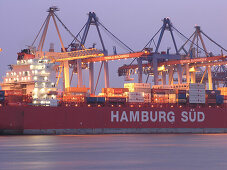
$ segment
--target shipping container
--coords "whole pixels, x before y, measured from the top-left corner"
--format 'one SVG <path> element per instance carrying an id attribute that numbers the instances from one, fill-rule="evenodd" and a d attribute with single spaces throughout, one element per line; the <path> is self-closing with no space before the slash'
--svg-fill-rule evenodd
<path id="1" fill-rule="evenodd" d="M 227 96 L 227 87 L 221 87 L 223 88 L 218 88 L 219 91 L 220 89 L 221 95 Z"/>
<path id="2" fill-rule="evenodd" d="M 129 88 L 129 92 L 138 92 L 151 93 L 151 89 L 149 88 L 132 88 L 134 89 Z"/>
<path id="3" fill-rule="evenodd" d="M 216 104 L 216 98 L 213 99 L 209 98 L 207 100 L 208 105 L 209 104 Z"/>
<path id="4" fill-rule="evenodd" d="M 149 88 L 150 89 L 151 88 L 151 84 L 149 83 L 125 83 L 124 86 L 124 88 Z"/>
<path id="5" fill-rule="evenodd" d="M 197 83 L 189 83 L 189 89 L 205 89 L 205 84 Z"/>
<path id="6" fill-rule="evenodd" d="M 206 90 L 206 94 L 211 95 L 220 95 L 221 93 L 221 91 L 219 90 Z"/>
<path id="7" fill-rule="evenodd" d="M 86 97 L 86 99 L 87 103 L 92 104 L 101 104 L 105 103 L 105 97 Z"/>
<path id="8" fill-rule="evenodd" d="M 126 102 L 126 98 L 121 97 L 123 98 L 115 97 L 108 97 L 107 100 L 107 102 L 112 103 L 124 104 Z"/>
<path id="9" fill-rule="evenodd" d="M 96 98 L 97 102 L 98 103 L 105 103 L 105 97 L 98 97 Z"/>
<path id="10" fill-rule="evenodd" d="M 102 93 L 107 94 L 122 94 L 129 91 L 128 88 L 102 88 Z"/>
<path id="11" fill-rule="evenodd" d="M 5 90 L 5 96 L 12 96 L 10 95 L 17 96 L 22 96 L 23 94 L 22 90 Z"/>
<path id="12" fill-rule="evenodd" d="M 97 98 L 95 97 L 86 97 L 87 104 L 88 103 L 95 104 L 97 102 Z"/>
<path id="13" fill-rule="evenodd" d="M 0 96 L 0 102 L 1 102 L 5 101 L 5 96 Z"/>
<path id="14" fill-rule="evenodd" d="M 186 93 L 178 93 L 178 99 L 186 99 Z"/>
<path id="15" fill-rule="evenodd" d="M 216 98 L 216 103 L 219 104 L 223 104 L 224 102 L 224 96 L 222 95 L 217 95 Z"/>
<path id="16" fill-rule="evenodd" d="M 183 104 L 187 103 L 187 99 L 177 99 L 177 101 L 179 104 Z"/>
<path id="17" fill-rule="evenodd" d="M 5 96 L 5 91 L 1 90 L 0 91 L 0 97 Z"/>

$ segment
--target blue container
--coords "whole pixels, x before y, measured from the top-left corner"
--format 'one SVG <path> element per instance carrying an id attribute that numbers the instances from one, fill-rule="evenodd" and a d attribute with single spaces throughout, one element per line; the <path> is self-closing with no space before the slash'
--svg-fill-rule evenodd
<path id="1" fill-rule="evenodd" d="M 0 96 L 0 102 L 4 101 L 5 100 L 5 96 Z"/>
<path id="2" fill-rule="evenodd" d="M 219 104 L 223 104 L 224 102 L 224 96 L 222 95 L 217 95 L 216 98 L 216 103 Z"/>
<path id="3" fill-rule="evenodd" d="M 87 104 L 88 103 L 96 103 L 97 101 L 97 97 L 86 97 Z"/>
<path id="4" fill-rule="evenodd" d="M 178 99 L 186 99 L 186 94 L 182 93 L 179 93 L 178 95 Z"/>
<path id="5" fill-rule="evenodd" d="M 1 90 L 0 91 L 0 96 L 5 96 L 5 91 Z"/>
<path id="6" fill-rule="evenodd" d="M 97 97 L 97 103 L 105 103 L 105 97 Z"/>
<path id="7" fill-rule="evenodd" d="M 221 91 L 219 90 L 206 90 L 206 94 L 211 95 L 220 95 Z"/>

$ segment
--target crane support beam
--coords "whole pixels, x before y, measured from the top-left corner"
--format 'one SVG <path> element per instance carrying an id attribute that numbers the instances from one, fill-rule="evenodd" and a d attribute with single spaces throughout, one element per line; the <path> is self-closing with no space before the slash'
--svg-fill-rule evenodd
<path id="1" fill-rule="evenodd" d="M 211 66 L 216 66 L 227 65 L 227 60 L 225 61 L 218 61 L 214 62 L 202 63 L 195 64 L 196 67 Z"/>
<path id="2" fill-rule="evenodd" d="M 154 82 L 154 85 L 158 85 L 158 63 L 157 58 L 153 58 L 152 62 L 153 66 Z"/>
<path id="3" fill-rule="evenodd" d="M 191 72 L 191 83 L 196 83 L 196 73 L 195 72 Z"/>
<path id="4" fill-rule="evenodd" d="M 187 64 L 193 63 L 206 62 L 218 60 L 225 60 L 223 59 L 227 58 L 227 56 L 215 56 L 211 57 L 207 57 L 195 58 L 190 59 L 174 60 L 168 61 L 159 63 L 159 65 L 170 65 L 181 64 L 185 64 L 189 63 Z"/>
<path id="5" fill-rule="evenodd" d="M 45 52 L 45 53 L 41 51 L 37 51 L 36 54 L 37 55 L 41 57 L 45 55 L 46 58 L 50 58 L 52 61 L 53 62 L 60 62 L 65 61 L 88 58 L 93 57 L 97 57 L 104 56 L 104 54 L 100 51 L 94 48 L 90 48 L 92 49 L 78 50 L 79 51 L 64 52 Z"/>
<path id="6" fill-rule="evenodd" d="M 212 81 L 212 77 L 211 66 L 207 66 L 208 78 L 208 80 L 209 90 L 213 90 L 213 86 L 211 85 L 213 85 Z"/>
<path id="7" fill-rule="evenodd" d="M 166 85 L 166 72 L 164 71 L 162 71 L 162 85 Z"/>
<path id="8" fill-rule="evenodd" d="M 83 85 L 82 72 L 82 68 L 81 59 L 78 59 L 77 62 L 77 72 L 78 82 L 78 86 L 80 89 Z"/>
<path id="9" fill-rule="evenodd" d="M 89 64 L 89 83 L 90 93 L 93 94 L 94 94 L 94 64 L 95 63 L 91 62 Z"/>
<path id="10" fill-rule="evenodd" d="M 142 83 L 142 75 L 143 71 L 142 68 L 143 70 L 142 66 L 142 62 L 141 58 L 139 58 L 137 59 L 138 65 L 138 83 Z"/>
<path id="11" fill-rule="evenodd" d="M 195 64 L 197 66 L 204 66 L 208 64 L 208 65 L 212 65 L 216 63 L 219 64 L 223 65 L 227 62 L 223 61 L 224 60 L 227 59 L 227 56 L 215 56 L 211 57 L 205 57 L 190 59 L 178 60 L 174 60 L 163 62 L 158 63 L 158 67 L 165 65 L 164 66 L 180 64 L 182 65 L 183 64 L 189 65 L 190 64 Z M 121 67 L 120 66 L 119 70 L 130 69 L 134 69 L 138 68 L 138 65 L 126 65 Z M 148 63 L 144 64 L 142 64 L 142 67 L 152 67 L 152 64 Z M 218 60 L 222 60 L 222 61 L 218 61 Z M 187 73 L 187 68 L 186 71 Z M 212 62 L 213 61 L 215 62 Z"/>
<path id="12" fill-rule="evenodd" d="M 143 55 L 146 53 L 142 52 L 136 52 L 134 53 L 121 54 L 117 55 L 105 56 L 101 57 L 89 58 L 83 59 L 82 62 L 86 63 L 90 62 L 94 62 L 107 61 L 114 60 L 127 59 L 131 58 L 144 57 Z"/>
<path id="13" fill-rule="evenodd" d="M 104 74 L 105 84 L 105 88 L 109 88 L 109 75 L 108 62 L 107 61 L 103 61 L 104 63 Z"/>
<path id="14" fill-rule="evenodd" d="M 173 81 L 174 67 L 172 66 L 170 66 L 169 69 L 168 73 L 169 71 L 169 85 L 173 85 Z"/>
<path id="15" fill-rule="evenodd" d="M 186 79 L 187 83 L 190 83 L 190 75 L 189 68 L 189 64 L 188 63 L 186 64 L 185 65 Z"/>
<path id="16" fill-rule="evenodd" d="M 177 68 L 178 78 L 178 83 L 181 84 L 182 84 L 182 66 L 179 64 L 177 64 Z"/>

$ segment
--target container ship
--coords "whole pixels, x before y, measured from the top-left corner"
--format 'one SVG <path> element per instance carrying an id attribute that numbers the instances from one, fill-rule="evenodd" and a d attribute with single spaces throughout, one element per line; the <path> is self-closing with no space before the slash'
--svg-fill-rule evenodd
<path id="1" fill-rule="evenodd" d="M 58 28 L 56 20 L 59 20 L 66 30 L 71 33 L 56 14 L 57 8 L 52 6 L 48 11 L 48 15 L 43 25 L 43 32 L 37 49 L 32 46 L 18 53 L 16 64 L 9 65 L 9 69 L 6 73 L 1 84 L 0 97 L 0 134 L 23 134 L 27 135 L 40 134 L 108 134 L 151 133 L 227 133 L 227 101 L 226 72 L 227 59 L 225 55 L 214 56 L 207 53 L 207 56 L 203 57 L 192 55 L 169 54 L 169 52 L 158 52 L 159 42 L 156 47 L 156 50 L 146 47 L 142 51 L 123 54 L 108 55 L 104 45 L 102 51 L 95 48 L 85 48 L 84 45 L 90 25 L 96 25 L 102 43 L 102 38 L 99 30 L 99 26 L 103 26 L 98 20 L 95 14 L 90 12 L 88 20 L 86 24 L 84 33 L 80 41 L 74 36 L 74 41 L 69 48 L 65 48 Z M 128 82 L 124 83 L 124 87 L 115 88 L 111 88 L 109 84 L 109 77 L 108 62 L 116 60 L 128 59 L 133 58 L 137 59 L 138 64 L 134 65 L 124 65 L 118 69 L 118 74 L 125 76 L 127 81 L 131 80 L 130 74 L 137 72 L 138 76 L 138 82 Z M 53 19 L 61 44 L 61 52 L 55 52 L 53 43 L 48 51 L 43 51 L 43 46 L 51 17 Z M 104 71 L 105 86 L 100 93 L 96 95 L 97 84 L 103 65 Z M 89 69 L 89 88 L 83 85 L 82 73 L 83 69 Z M 101 62 L 99 74 L 95 86 L 94 75 L 94 66 L 95 62 Z M 153 83 L 142 83 L 142 76 L 144 72 L 148 72 L 153 79 Z M 77 87 L 72 87 L 70 83 L 72 79 L 69 75 L 70 71 L 77 74 Z M 164 32 L 167 28 L 171 32 L 172 25 L 169 19 L 165 17 L 162 28 Z M 221 66 L 224 71 L 214 75 L 212 67 Z M 194 36 L 200 37 L 201 29 L 197 26 Z M 204 68 L 201 77 L 198 73 L 200 66 Z M 174 83 L 175 72 L 177 75 L 177 83 Z M 196 51 L 190 47 L 189 51 Z M 217 86 L 213 82 L 220 82 Z M 61 79 L 62 81 L 62 89 L 60 87 Z M 199 75 L 202 80 L 198 81 Z"/>

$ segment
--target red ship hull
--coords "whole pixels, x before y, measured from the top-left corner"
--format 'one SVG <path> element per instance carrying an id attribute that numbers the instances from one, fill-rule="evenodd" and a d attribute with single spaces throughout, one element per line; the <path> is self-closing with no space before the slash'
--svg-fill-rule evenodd
<path id="1" fill-rule="evenodd" d="M 3 134 L 88 134 L 123 133 L 227 133 L 227 108 L 223 106 L 203 107 L 198 107 L 194 108 L 190 107 L 179 107 L 175 106 L 171 107 L 113 107 L 106 106 L 102 107 L 89 107 L 85 106 L 81 107 L 68 107 L 64 106 L 58 107 L 50 107 L 18 106 L 8 106 L 4 107 L 0 107 L 0 133 Z"/>

